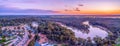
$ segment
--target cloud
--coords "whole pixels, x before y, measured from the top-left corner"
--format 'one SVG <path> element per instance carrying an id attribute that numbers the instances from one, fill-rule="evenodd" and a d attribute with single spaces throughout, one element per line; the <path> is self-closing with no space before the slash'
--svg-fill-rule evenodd
<path id="1" fill-rule="evenodd" d="M 0 13 L 57 13 L 57 11 L 48 10 L 38 9 L 22 9 L 10 7 L 0 6 Z"/>
<path id="2" fill-rule="evenodd" d="M 85 6 L 82 4 L 78 4 L 78 6 Z"/>
<path id="3" fill-rule="evenodd" d="M 75 11 L 80 11 L 80 9 L 79 8 L 75 8 Z"/>

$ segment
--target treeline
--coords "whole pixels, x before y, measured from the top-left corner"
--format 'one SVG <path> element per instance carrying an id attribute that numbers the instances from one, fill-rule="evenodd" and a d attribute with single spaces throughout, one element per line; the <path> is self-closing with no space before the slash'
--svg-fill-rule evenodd
<path id="1" fill-rule="evenodd" d="M 70 46 L 71 45 L 75 45 L 77 39 L 76 38 L 74 34 L 75 33 L 70 30 L 65 28 L 66 27 L 61 27 L 60 25 L 50 22 L 43 22 L 41 23 L 40 24 L 38 30 L 38 32 L 46 35 L 48 39 L 49 39 L 53 42 L 60 43 L 64 43 Z"/>
<path id="2" fill-rule="evenodd" d="M 89 36 L 87 39 L 80 38 L 76 38 L 74 34 L 74 32 L 70 31 L 72 30 L 66 29 L 66 28 L 59 25 L 58 24 L 46 21 L 47 22 L 41 22 L 38 29 L 38 33 L 40 33 L 45 34 L 50 41 L 56 43 L 61 44 L 67 46 L 110 46 L 108 45 L 113 46 L 115 46 L 115 41 L 116 37 L 113 36 L 115 35 L 110 35 L 107 37 L 103 39 L 100 37 L 96 37 L 93 39 L 92 40 Z"/>
<path id="3" fill-rule="evenodd" d="M 118 36 L 120 36 L 120 24 L 119 23 L 120 23 L 120 19 L 119 18 L 69 18 L 69 17 L 66 17 L 66 18 L 51 18 L 50 21 L 56 21 L 56 22 L 60 22 L 67 25 L 68 26 L 74 27 L 79 29 L 86 29 L 86 27 L 84 27 L 84 25 L 82 25 L 82 22 L 86 21 L 86 20 L 89 21 L 91 25 L 93 25 L 93 26 L 100 26 L 103 27 L 107 29 L 114 34 L 113 35 L 108 35 L 108 37 L 106 37 L 105 39 L 98 38 L 96 39 L 96 44 L 94 44 L 94 45 L 100 46 L 100 45 L 103 46 L 104 45 L 108 46 L 108 45 L 113 45 L 114 46 L 116 44 L 115 41 L 118 38 Z M 87 41 L 86 39 L 84 42 L 78 42 L 82 44 L 83 43 L 83 46 L 87 46 L 85 44 L 87 44 L 88 42 L 85 42 L 85 41 Z M 92 44 L 92 46 L 93 46 L 93 43 L 89 42 L 89 45 L 90 43 Z M 86 43 L 84 44 L 84 43 Z M 88 27 L 87 27 L 88 28 Z"/>
<path id="4" fill-rule="evenodd" d="M 4 18 L 0 19 L 0 25 L 3 26 L 11 26 L 15 25 L 26 24 L 27 23 L 28 24 L 32 22 L 37 21 L 38 22 L 42 20 L 40 18 L 32 17 L 21 17 L 23 18 L 20 17 L 18 18 L 14 18 L 8 19 L 10 18 Z"/>

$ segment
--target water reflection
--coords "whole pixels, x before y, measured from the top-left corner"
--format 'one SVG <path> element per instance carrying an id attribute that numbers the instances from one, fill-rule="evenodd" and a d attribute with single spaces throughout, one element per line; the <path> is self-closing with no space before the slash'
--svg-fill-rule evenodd
<path id="1" fill-rule="evenodd" d="M 82 31 L 75 28 L 69 27 L 65 25 L 61 24 L 60 25 L 67 28 L 68 29 L 72 30 L 75 34 L 75 35 L 78 39 L 79 37 L 82 38 L 87 39 L 89 36 L 92 40 L 94 37 L 99 37 L 104 38 L 108 36 L 108 33 L 104 30 L 101 29 L 97 27 L 95 27 L 89 24 L 89 21 L 86 21 L 82 23 L 89 26 L 88 31 L 89 29 L 89 33 L 85 33 L 81 32 Z"/>

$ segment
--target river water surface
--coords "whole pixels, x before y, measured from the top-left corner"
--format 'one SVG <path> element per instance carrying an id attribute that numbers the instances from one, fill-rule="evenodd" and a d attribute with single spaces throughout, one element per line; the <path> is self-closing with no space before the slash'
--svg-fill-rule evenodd
<path id="1" fill-rule="evenodd" d="M 106 31 L 101 29 L 97 27 L 93 27 L 93 26 L 89 24 L 89 21 L 86 21 L 82 23 L 85 24 L 89 26 L 88 30 L 91 32 L 87 33 L 84 33 L 79 30 L 78 29 L 67 26 L 61 23 L 59 23 L 60 25 L 67 28 L 68 29 L 72 30 L 75 34 L 76 37 L 78 38 L 82 38 L 87 39 L 89 36 L 92 40 L 94 37 L 99 37 L 104 38 L 108 36 L 108 32 L 106 32 Z"/>

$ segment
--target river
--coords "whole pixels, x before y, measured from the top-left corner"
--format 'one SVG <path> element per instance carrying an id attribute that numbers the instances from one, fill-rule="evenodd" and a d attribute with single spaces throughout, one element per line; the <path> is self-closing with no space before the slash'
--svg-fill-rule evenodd
<path id="1" fill-rule="evenodd" d="M 64 25 L 64 24 L 58 22 L 58 24 L 59 24 L 64 27 L 73 31 L 74 32 L 76 37 L 78 38 L 82 38 L 87 39 L 89 36 L 92 40 L 94 37 L 99 37 L 104 38 L 108 36 L 108 32 L 107 32 L 104 30 L 97 27 L 95 27 L 89 24 L 89 21 L 86 21 L 82 23 L 85 24 L 89 26 L 88 31 L 89 29 L 89 33 L 84 33 L 82 32 L 78 29 Z"/>

